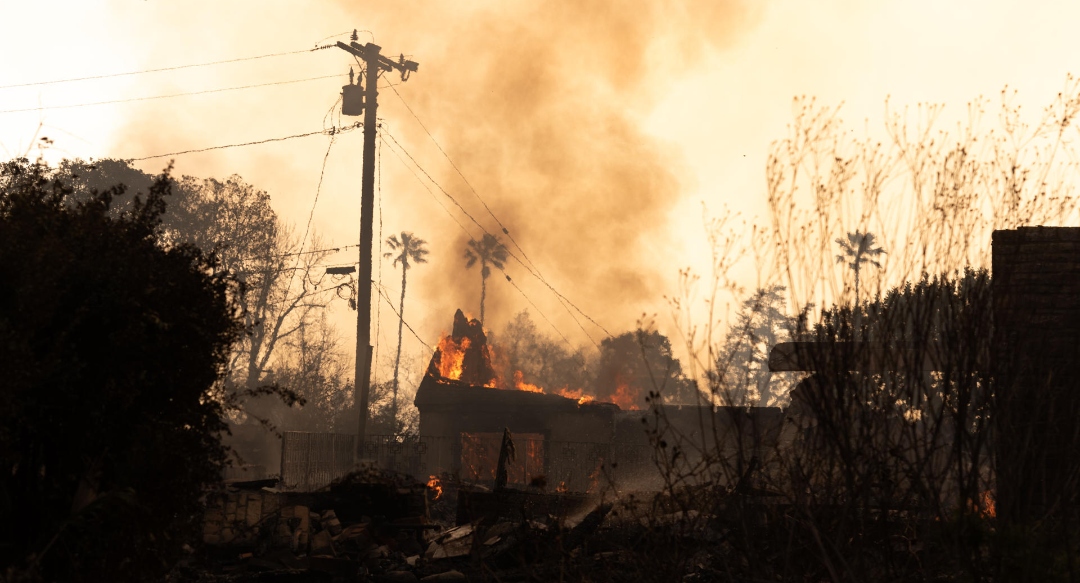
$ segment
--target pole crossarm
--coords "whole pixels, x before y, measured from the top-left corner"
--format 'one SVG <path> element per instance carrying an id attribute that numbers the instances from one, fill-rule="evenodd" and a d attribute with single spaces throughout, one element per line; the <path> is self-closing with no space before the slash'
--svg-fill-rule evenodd
<path id="1" fill-rule="evenodd" d="M 398 61 L 394 61 L 380 54 L 381 47 L 372 43 L 361 45 L 356 42 L 351 42 L 348 46 L 343 42 L 339 41 L 335 44 L 340 48 L 361 59 L 366 62 L 375 61 L 381 70 L 390 71 L 397 70 L 401 75 L 402 81 L 407 80 L 410 73 L 418 70 L 418 62 L 405 59 L 403 55 L 400 55 Z"/>

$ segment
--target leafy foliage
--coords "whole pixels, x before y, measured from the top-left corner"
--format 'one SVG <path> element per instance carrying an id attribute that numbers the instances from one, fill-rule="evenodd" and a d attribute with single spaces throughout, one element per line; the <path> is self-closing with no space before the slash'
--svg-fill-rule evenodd
<path id="1" fill-rule="evenodd" d="M 658 394 L 664 403 L 675 404 L 698 403 L 696 383 L 684 377 L 681 364 L 672 351 L 670 340 L 658 331 L 639 328 L 633 331 L 604 339 L 601 343 L 600 357 L 596 366 L 594 389 L 598 399 L 605 400 L 618 393 L 621 387 L 627 387 L 636 395 Z M 645 402 L 633 403 L 639 407 L 645 406 Z"/>
<path id="2" fill-rule="evenodd" d="M 245 284 L 235 289 L 247 332 L 235 346 L 229 361 L 227 381 L 233 386 L 249 390 L 256 388 L 267 381 L 267 375 L 279 353 L 278 348 L 304 326 L 312 324 L 318 309 L 326 306 L 335 296 L 329 292 L 346 287 L 347 283 L 324 281 L 326 276 L 313 267 L 326 256 L 325 252 L 310 252 L 296 256 L 301 246 L 272 208 L 269 194 L 234 175 L 224 180 L 198 178 L 187 176 L 178 179 L 168 178 L 173 201 L 160 216 L 162 240 L 175 244 L 188 243 L 218 257 L 217 268 L 231 274 Z M 136 188 L 148 188 L 156 179 L 120 160 L 65 160 L 49 175 L 72 188 L 71 202 L 85 200 L 94 189 L 103 190 L 120 183 Z M 119 217 L 134 203 L 121 198 L 109 209 L 110 216 Z"/>
<path id="3" fill-rule="evenodd" d="M 216 257 L 191 244 L 166 242 L 162 222 L 171 183 L 167 173 L 153 182 L 145 196 L 126 197 L 123 185 L 103 190 L 77 190 L 49 177 L 49 168 L 18 159 L 0 167 L 0 292 L 0 468 L 0 569 L 9 567 L 53 581 L 143 580 L 162 570 L 178 554 L 180 544 L 197 528 L 201 488 L 217 481 L 227 453 L 218 436 L 227 428 L 221 418 L 228 403 L 214 392 L 234 344 L 242 334 L 237 282 L 222 271 Z M 114 209 L 114 200 L 126 200 L 123 210 Z"/>
<path id="4" fill-rule="evenodd" d="M 791 374 L 770 372 L 768 365 L 769 352 L 777 343 L 789 341 L 794 327 L 794 320 L 786 315 L 784 289 L 781 285 L 755 291 L 751 297 L 744 301 L 721 347 L 713 370 L 709 376 L 711 391 L 726 404 L 738 406 L 777 406 L 787 401 L 783 383 L 793 381 Z"/>
<path id="5" fill-rule="evenodd" d="M 484 321 L 486 293 L 486 280 L 490 275 L 492 266 L 498 269 L 502 270 L 509 256 L 509 252 L 504 245 L 500 242 L 498 237 L 489 233 L 485 233 L 481 240 L 470 240 L 464 254 L 467 270 L 477 263 L 481 265 L 482 286 L 480 308 L 480 322 Z"/>
<path id="6" fill-rule="evenodd" d="M 562 341 L 543 334 L 537 327 L 526 309 L 515 315 L 493 339 L 492 343 L 498 347 L 496 367 L 502 374 L 501 386 L 514 387 L 514 371 L 521 371 L 522 381 L 552 390 L 563 389 L 583 389 L 589 385 L 586 356 L 582 349 L 572 350 Z"/>

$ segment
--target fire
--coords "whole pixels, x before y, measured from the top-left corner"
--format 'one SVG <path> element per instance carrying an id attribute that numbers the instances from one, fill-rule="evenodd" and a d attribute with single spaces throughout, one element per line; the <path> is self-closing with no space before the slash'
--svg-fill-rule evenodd
<path id="1" fill-rule="evenodd" d="M 982 516 L 986 518 L 992 518 L 996 517 L 996 503 L 992 492 L 988 490 L 982 494 L 981 506 L 982 504 Z"/>
<path id="2" fill-rule="evenodd" d="M 438 351 L 440 355 L 438 366 L 440 375 L 444 378 L 454 380 L 459 380 L 462 374 L 465 355 L 467 350 L 471 345 L 471 340 L 467 337 L 462 338 L 459 344 L 449 335 L 444 335 L 440 341 L 438 347 Z"/>
<path id="3" fill-rule="evenodd" d="M 536 385 L 523 382 L 523 373 L 519 370 L 514 372 L 513 378 L 515 387 L 517 390 L 544 394 L 544 389 Z"/>
<path id="4" fill-rule="evenodd" d="M 567 387 L 555 391 L 555 394 L 566 398 L 576 400 L 580 406 L 581 405 L 592 402 L 596 399 L 589 395 L 585 395 L 583 389 L 575 389 L 571 390 Z"/>
<path id="5" fill-rule="evenodd" d="M 565 481 L 560 481 L 560 482 L 556 488 L 556 492 L 561 493 L 566 493 L 568 490 L 568 488 Z"/>
<path id="6" fill-rule="evenodd" d="M 434 501 L 440 499 L 443 494 L 443 488 L 441 484 L 441 480 L 437 476 L 431 475 L 429 480 L 427 483 L 427 487 L 435 493 Z"/>
<path id="7" fill-rule="evenodd" d="M 589 484 L 586 491 L 588 493 L 596 492 L 604 460 L 600 458 L 595 468 L 589 476 L 588 479 Z"/>
<path id="8" fill-rule="evenodd" d="M 615 392 L 610 396 L 609 401 L 617 405 L 624 410 L 640 410 L 638 392 L 620 379 L 620 381 L 616 388 Z"/>
<path id="9" fill-rule="evenodd" d="M 577 389 L 571 390 L 567 387 L 556 390 L 555 394 L 569 399 L 578 400 L 582 399 L 584 397 L 583 393 L 584 393 L 583 389 Z"/>

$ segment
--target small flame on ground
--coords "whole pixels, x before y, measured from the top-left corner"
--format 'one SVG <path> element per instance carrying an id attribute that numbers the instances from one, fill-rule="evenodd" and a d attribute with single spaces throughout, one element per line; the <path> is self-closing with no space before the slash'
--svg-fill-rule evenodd
<path id="1" fill-rule="evenodd" d="M 441 480 L 435 475 L 431 475 L 429 480 L 427 483 L 427 487 L 431 490 L 435 492 L 435 496 L 434 500 L 439 500 L 443 494 L 443 489 L 441 484 Z"/>
<path id="2" fill-rule="evenodd" d="M 566 493 L 568 490 L 568 488 L 565 481 L 560 481 L 560 482 L 556 488 L 556 492 L 561 493 Z"/>
<path id="3" fill-rule="evenodd" d="M 544 394 L 544 389 L 536 385 L 524 382 L 523 377 L 523 373 L 519 370 L 514 372 L 513 378 L 515 387 L 517 390 Z"/>

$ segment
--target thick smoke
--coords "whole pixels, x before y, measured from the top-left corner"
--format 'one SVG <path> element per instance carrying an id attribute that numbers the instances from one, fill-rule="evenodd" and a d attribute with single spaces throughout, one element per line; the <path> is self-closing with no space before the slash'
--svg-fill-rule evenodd
<path id="1" fill-rule="evenodd" d="M 404 51 L 421 69 L 397 89 L 551 283 L 615 334 L 631 329 L 643 311 L 658 312 L 681 260 L 669 237 L 669 216 L 689 184 L 678 150 L 644 133 L 643 120 L 673 82 L 693 69 L 712 50 L 725 48 L 756 20 L 757 10 L 735 0 L 629 3 L 606 0 L 586 3 L 560 0 L 529 3 L 494 2 L 465 6 L 459 2 L 345 3 L 266 9 L 290 25 L 252 39 L 257 27 L 235 27 L 242 15 L 176 7 L 168 16 L 184 29 L 206 26 L 218 45 L 191 59 L 211 60 L 227 54 L 256 54 L 312 41 L 329 28 L 369 28 L 388 57 Z M 174 103 L 152 102 L 130 109 L 119 143 L 132 154 L 156 153 L 308 131 L 336 95 L 319 84 L 299 84 Z M 466 272 L 463 251 L 469 238 L 420 187 L 387 145 L 381 147 L 383 235 L 410 230 L 430 243 L 429 263 L 410 271 L 406 317 L 430 343 L 458 307 L 474 318 L 479 314 L 480 278 L 477 266 Z M 237 172 L 272 195 L 276 212 L 304 232 L 326 141 L 311 140 L 194 154 L 177 159 L 179 172 L 199 176 L 226 176 Z M 329 158 L 314 226 L 337 245 L 356 241 L 359 209 L 359 131 L 342 137 Z M 500 228 L 429 140 L 388 86 L 380 89 L 380 119 L 387 130 L 491 233 L 502 235 Z M 195 72 L 185 90 L 215 86 L 211 74 L 224 86 L 317 75 L 355 65 L 341 50 L 335 50 Z M 574 344 L 587 340 L 550 292 L 511 258 L 506 272 Z M 497 329 L 528 304 L 496 269 L 487 284 L 486 328 Z M 397 277 L 387 261 L 378 257 L 389 296 L 397 298 Z M 440 194 L 436 195 L 477 238 L 483 233 Z M 157 63 L 176 59 L 164 48 L 149 50 Z M 345 312 L 337 322 L 340 330 L 350 331 L 352 314 Z M 166 160 L 141 163 L 147 170 L 159 170 Z M 352 251 L 333 256 L 334 263 L 354 259 Z M 400 82 L 396 73 L 387 73 L 381 84 Z M 604 333 L 584 322 L 596 342 Z M 522 254 L 503 236 L 514 254 Z M 361 44 L 372 38 L 360 32 Z"/>
<path id="2" fill-rule="evenodd" d="M 422 66 L 406 87 L 414 108 L 517 241 L 555 286 L 617 332 L 631 327 L 646 305 L 655 307 L 677 262 L 666 242 L 668 212 L 679 199 L 683 181 L 676 152 L 641 132 L 641 120 L 669 81 L 692 66 L 707 49 L 729 43 L 750 21 L 746 8 L 735 2 L 581 2 L 567 1 L 496 5 L 464 12 L 450 2 L 379 19 L 395 32 L 379 35 L 386 50 L 405 48 Z M 469 238 L 445 215 L 424 229 L 441 259 L 422 271 L 424 299 L 442 322 L 458 307 L 478 312 L 480 278 L 477 268 L 465 272 L 461 255 Z M 487 326 L 496 326 L 522 307 L 524 301 L 496 270 L 488 281 Z M 435 175 L 490 232 L 502 235 L 497 225 L 451 169 Z M 570 333 L 574 327 L 547 294 L 512 258 L 506 269 Z M 427 139 L 410 120 L 394 122 L 410 143 L 421 144 Z M 397 101 L 389 89 L 381 89 L 382 102 L 392 108 Z M 478 229 L 462 216 L 463 223 L 479 238 Z M 521 253 L 502 236 L 513 253 Z"/>

